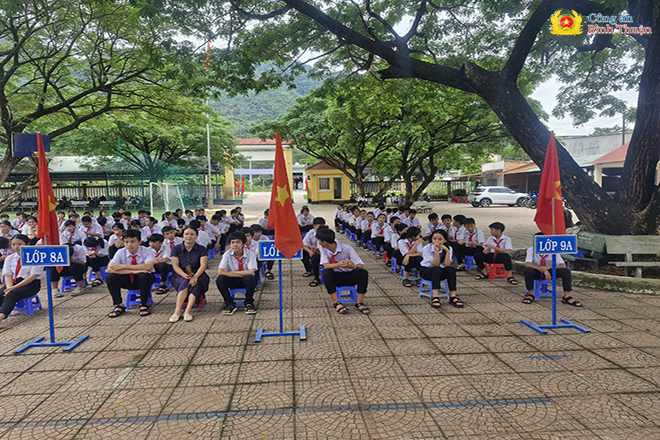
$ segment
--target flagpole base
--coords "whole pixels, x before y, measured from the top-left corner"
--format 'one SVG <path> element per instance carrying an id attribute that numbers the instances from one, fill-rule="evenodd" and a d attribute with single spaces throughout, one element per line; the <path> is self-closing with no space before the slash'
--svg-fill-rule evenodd
<path id="1" fill-rule="evenodd" d="M 20 354 L 31 348 L 36 347 L 66 347 L 62 350 L 65 352 L 69 352 L 73 350 L 89 338 L 89 335 L 85 335 L 77 340 L 69 342 L 41 342 L 46 338 L 42 337 L 39 337 L 28 343 L 18 349 L 14 351 L 14 354 Z"/>
<path id="2" fill-rule="evenodd" d="M 299 331 L 283 332 L 279 332 L 265 333 L 263 327 L 259 327 L 256 334 L 254 342 L 259 343 L 263 337 L 267 337 L 290 336 L 299 336 L 302 341 L 307 340 L 306 334 L 306 330 L 304 325 L 299 325 Z"/>
<path id="3" fill-rule="evenodd" d="M 591 331 L 577 324 L 565 319 L 560 320 L 565 324 L 549 325 L 537 325 L 530 322 L 526 320 L 521 320 L 521 323 L 538 332 L 542 334 L 547 334 L 547 329 L 574 328 L 584 333 L 588 333 Z"/>

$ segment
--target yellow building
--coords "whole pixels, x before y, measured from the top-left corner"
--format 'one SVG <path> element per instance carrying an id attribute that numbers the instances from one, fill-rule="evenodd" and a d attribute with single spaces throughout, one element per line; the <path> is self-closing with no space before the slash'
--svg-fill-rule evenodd
<path id="1" fill-rule="evenodd" d="M 322 161 L 306 169 L 308 178 L 307 189 L 309 203 L 326 202 L 346 202 L 350 200 L 350 179 L 340 170 Z"/>

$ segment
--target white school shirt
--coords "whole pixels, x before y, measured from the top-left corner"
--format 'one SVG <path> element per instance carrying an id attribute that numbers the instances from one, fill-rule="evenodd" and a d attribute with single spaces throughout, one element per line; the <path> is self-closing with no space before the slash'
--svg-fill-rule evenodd
<path id="1" fill-rule="evenodd" d="M 392 229 L 391 225 L 389 225 L 385 228 L 384 233 L 384 241 L 388 243 L 391 243 L 391 238 L 392 240 L 393 235 L 395 235 L 395 231 Z"/>
<path id="2" fill-rule="evenodd" d="M 81 243 L 85 240 L 86 236 L 82 231 L 76 230 L 73 234 L 66 230 L 60 234 L 60 244 L 62 245 L 69 244 L 73 244 L 77 242 L 77 241 Z"/>
<path id="3" fill-rule="evenodd" d="M 258 255 L 259 246 L 258 241 L 252 240 L 249 246 L 247 244 L 244 246 L 247 250 L 248 249 L 256 255 Z"/>
<path id="4" fill-rule="evenodd" d="M 443 224 L 439 222 L 438 224 L 434 226 L 431 222 L 427 222 L 425 229 L 426 234 L 424 235 L 430 235 L 434 232 L 440 230 L 446 230 L 446 229 Z"/>
<path id="5" fill-rule="evenodd" d="M 26 225 L 26 222 L 22 222 L 18 219 L 14 219 L 12 222 L 12 225 L 15 229 L 20 230 Z"/>
<path id="6" fill-rule="evenodd" d="M 386 223 L 385 225 L 384 223 L 381 229 L 377 222 L 374 222 L 371 227 L 372 235 L 372 237 L 376 235 L 383 235 L 385 234 L 385 230 L 387 227 Z"/>
<path id="7" fill-rule="evenodd" d="M 130 229 L 130 223 L 123 218 L 122 218 L 118 221 L 124 225 L 124 230 L 126 230 Z"/>
<path id="8" fill-rule="evenodd" d="M 343 210 L 341 209 L 335 209 L 335 213 L 334 214 L 335 218 L 340 218 L 340 216 L 343 212 Z"/>
<path id="9" fill-rule="evenodd" d="M 8 255 L 4 262 L 2 272 L 3 278 L 8 276 L 14 279 L 18 262 L 20 259 L 20 253 L 14 253 L 9 255 Z M 22 265 L 17 277 L 15 278 L 21 278 L 25 279 L 30 275 L 37 275 L 37 279 L 41 279 L 44 268 L 43 266 L 28 266 Z"/>
<path id="10" fill-rule="evenodd" d="M 355 224 L 356 228 L 362 230 L 362 225 L 366 220 L 366 216 L 365 219 L 363 219 L 360 217 L 356 217 L 355 222 Z"/>
<path id="11" fill-rule="evenodd" d="M 251 270 L 249 269 L 258 270 L 257 262 L 257 258 L 256 254 L 248 249 L 244 248 L 243 255 L 240 259 L 236 257 L 234 253 L 231 249 L 225 252 L 220 263 L 219 268 L 229 272 L 239 270 L 239 261 L 242 261 L 243 265 L 243 270 Z"/>
<path id="12" fill-rule="evenodd" d="M 120 248 L 110 262 L 123 265 L 131 265 L 131 260 L 132 255 L 136 255 L 136 264 L 141 265 L 145 264 L 149 262 L 154 262 L 154 254 L 151 249 L 143 246 L 140 246 L 135 254 L 130 253 L 127 248 Z"/>
<path id="13" fill-rule="evenodd" d="M 10 254 L 15 253 L 9 248 L 5 249 L 0 249 L 0 257 L 7 256 L 12 255 Z"/>
<path id="14" fill-rule="evenodd" d="M 428 267 L 435 267 L 431 264 L 435 257 L 435 249 L 433 243 L 431 243 L 424 246 L 422 250 L 422 259 L 421 266 Z M 444 259 L 444 251 L 442 251 L 440 257 L 440 265 L 437 267 L 445 268 Z M 446 246 L 449 250 L 450 262 L 453 258 L 453 248 Z"/>
<path id="15" fill-rule="evenodd" d="M 88 228 L 84 226 L 81 226 L 79 230 L 87 237 L 90 237 L 89 233 L 99 234 L 102 238 L 103 236 L 103 228 L 97 223 L 92 223 L 92 225 Z"/>
<path id="16" fill-rule="evenodd" d="M 357 265 L 363 265 L 364 263 L 356 252 L 354 248 L 350 246 L 342 246 L 342 244 L 337 242 L 334 255 L 328 248 L 320 247 L 320 265 L 330 264 L 330 258 L 334 256 L 335 262 L 338 263 L 344 260 L 351 260 Z M 334 272 L 349 272 L 353 269 L 345 268 L 335 268 Z"/>
<path id="17" fill-rule="evenodd" d="M 402 222 L 410 227 L 414 227 L 421 228 L 421 224 L 419 219 L 416 217 L 413 219 L 409 218 L 411 217 L 406 217 Z"/>
<path id="18" fill-rule="evenodd" d="M 456 240 L 466 240 L 466 234 L 467 230 L 462 224 L 461 226 L 456 232 Z"/>
<path id="19" fill-rule="evenodd" d="M 458 239 L 458 228 L 452 225 L 447 229 L 448 237 L 452 240 L 457 241 Z"/>
<path id="20" fill-rule="evenodd" d="M 71 260 L 75 259 L 84 262 L 82 263 L 86 263 L 87 257 L 86 252 L 87 254 L 86 249 L 84 246 L 80 245 L 74 245 L 73 248 L 73 253 L 71 256 Z"/>
<path id="21" fill-rule="evenodd" d="M 311 248 L 312 246 L 317 247 L 318 247 L 316 235 L 316 231 L 317 230 L 313 229 L 309 231 L 308 231 L 303 239 L 303 245 L 304 245 Z"/>
<path id="22" fill-rule="evenodd" d="M 58 229 L 61 234 L 64 230 L 65 232 L 65 224 L 66 220 L 64 221 L 60 224 L 59 223 Z"/>
<path id="23" fill-rule="evenodd" d="M 151 228 L 145 225 L 141 230 L 141 240 L 144 242 L 148 241 L 148 239 L 151 235 L 156 234 L 162 234 L 162 230 L 159 225 L 155 225 Z"/>
<path id="24" fill-rule="evenodd" d="M 399 234 L 395 232 L 393 232 L 390 239 L 390 243 L 394 250 L 398 249 L 398 242 L 399 242 L 401 238 Z"/>
<path id="25" fill-rule="evenodd" d="M 193 217 L 189 217 L 186 215 L 185 214 L 183 218 L 185 222 L 185 225 L 188 226 L 191 221 L 195 219 L 193 215 Z M 177 226 L 178 228 L 178 223 Z"/>
<path id="26" fill-rule="evenodd" d="M 486 243 L 501 248 L 501 249 L 512 250 L 514 249 L 510 237 L 507 236 L 503 234 L 500 238 L 499 243 L 495 240 L 494 236 L 490 236 Z M 495 253 L 494 249 L 488 249 L 491 253 Z"/>
<path id="27" fill-rule="evenodd" d="M 361 223 L 361 229 L 364 231 L 371 230 L 373 224 L 377 222 L 375 220 L 369 221 L 365 219 Z"/>
<path id="28" fill-rule="evenodd" d="M 14 237 L 14 236 L 19 234 L 19 232 L 13 229 L 10 229 L 8 235 L 8 237 L 4 237 L 10 240 Z"/>
<path id="29" fill-rule="evenodd" d="M 154 249 L 150 247 L 149 249 L 151 250 L 154 255 L 154 262 L 156 258 L 165 258 L 166 260 L 166 264 L 172 264 L 171 261 L 170 256 L 171 258 L 171 252 L 170 248 L 163 243 L 159 251 L 157 251 Z"/>
<path id="30" fill-rule="evenodd" d="M 173 220 L 169 220 L 165 219 L 163 222 L 163 226 L 169 226 L 175 229 L 178 227 L 177 219 L 175 218 L 171 219 Z"/>
<path id="31" fill-rule="evenodd" d="M 552 255 L 548 254 L 536 254 L 533 247 L 529 247 L 527 250 L 525 263 L 531 263 L 537 266 L 552 266 Z M 565 264 L 564 260 L 562 259 L 561 255 L 557 254 L 556 257 L 556 265 Z"/>
<path id="32" fill-rule="evenodd" d="M 106 224 L 102 227 L 104 234 L 107 233 L 112 233 L 112 230 L 115 222 L 110 218 L 107 218 Z"/>
<path id="33" fill-rule="evenodd" d="M 465 229 L 462 236 L 459 238 L 467 242 L 477 243 L 481 245 L 485 244 L 485 236 L 483 232 L 479 228 L 475 228 L 473 232 L 471 233 Z"/>
<path id="34" fill-rule="evenodd" d="M 220 230 L 217 226 L 212 224 L 209 222 L 205 223 L 204 231 L 208 233 L 213 240 L 217 235 L 221 235 Z"/>
<path id="35" fill-rule="evenodd" d="M 400 251 L 400 253 L 404 256 L 409 252 L 414 242 L 410 243 L 407 239 L 400 239 L 398 242 L 398 247 Z M 420 242 L 415 249 L 413 253 L 422 252 L 423 246 Z"/>
<path id="36" fill-rule="evenodd" d="M 302 214 L 298 214 L 297 216 L 297 220 L 300 225 L 305 224 L 312 223 L 314 219 L 314 216 L 310 214 L 306 215 L 306 216 Z"/>
<path id="37" fill-rule="evenodd" d="M 166 238 L 163 243 L 163 246 L 166 247 L 171 250 L 174 246 L 178 245 L 183 243 L 183 238 L 179 237 L 175 237 L 173 241 L 170 241 L 170 240 Z"/>
<path id="38" fill-rule="evenodd" d="M 263 229 L 267 229 L 268 227 L 267 228 L 268 219 L 264 217 L 264 218 L 259 219 L 259 224 Z"/>
<path id="39" fill-rule="evenodd" d="M 196 243 L 204 247 L 208 247 L 212 240 L 206 232 L 202 230 L 198 230 L 198 236 L 196 240 Z"/>
<path id="40" fill-rule="evenodd" d="M 356 224 L 359 218 L 359 216 L 357 217 L 353 215 L 351 215 L 348 222 L 349 226 L 356 226 Z"/>
<path id="41" fill-rule="evenodd" d="M 377 219 L 377 218 L 383 211 L 382 212 L 379 208 L 375 208 L 372 212 L 373 212 L 375 218 Z"/>
<path id="42" fill-rule="evenodd" d="M 85 251 L 85 255 L 86 254 L 93 251 L 97 253 L 101 257 L 110 255 L 109 254 L 109 245 L 108 241 L 104 240 L 103 239 L 104 245 L 103 247 L 95 247 L 97 248 L 84 246 Z M 84 261 L 86 260 L 81 260 Z"/>
<path id="43" fill-rule="evenodd" d="M 37 232 L 37 226 L 32 227 L 26 223 L 23 227 L 20 233 L 27 236 L 34 235 L 36 236 Z"/>

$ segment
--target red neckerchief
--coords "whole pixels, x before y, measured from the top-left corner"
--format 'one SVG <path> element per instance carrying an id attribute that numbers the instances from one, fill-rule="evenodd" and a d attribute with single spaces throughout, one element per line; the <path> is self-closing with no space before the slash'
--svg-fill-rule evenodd
<path id="1" fill-rule="evenodd" d="M 129 255 L 129 256 L 131 259 L 130 265 L 137 265 L 137 254 L 133 255 Z M 131 273 L 129 277 L 131 284 L 133 283 L 135 276 L 136 275 Z"/>
<path id="2" fill-rule="evenodd" d="M 19 255 L 16 267 L 16 270 L 13 279 L 14 283 L 17 279 L 22 266 L 20 257 Z"/>
<path id="3" fill-rule="evenodd" d="M 545 266 L 547 255 L 539 255 L 540 259 L 541 257 L 540 266 Z"/>
<path id="4" fill-rule="evenodd" d="M 496 247 L 500 247 L 500 243 L 505 239 L 502 237 L 498 240 L 494 239 L 495 245 Z M 498 253 L 498 251 L 496 250 L 494 250 L 494 257 L 496 257 Z"/>
<path id="5" fill-rule="evenodd" d="M 232 254 L 233 258 L 237 260 L 238 262 L 238 271 L 243 271 L 244 269 L 243 259 L 245 258 L 245 254 L 240 258 L 241 259 L 237 258 L 235 254 Z"/>
<path id="6" fill-rule="evenodd" d="M 467 233 L 469 234 L 469 240 L 467 241 L 472 242 L 473 240 L 473 236 L 477 233 L 475 232 L 471 233 Z"/>

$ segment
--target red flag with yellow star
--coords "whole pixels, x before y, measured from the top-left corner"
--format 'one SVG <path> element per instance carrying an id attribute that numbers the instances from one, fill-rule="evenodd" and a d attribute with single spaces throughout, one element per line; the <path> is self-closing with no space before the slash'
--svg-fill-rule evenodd
<path id="1" fill-rule="evenodd" d="M 45 239 L 43 244 L 55 245 L 59 245 L 59 231 L 56 214 L 56 204 L 45 154 L 41 133 L 37 133 L 38 151 L 39 194 L 38 217 L 38 224 L 37 237 Z"/>
<path id="2" fill-rule="evenodd" d="M 537 210 L 534 220 L 541 231 L 544 235 L 562 234 L 566 234 L 566 230 L 563 209 L 561 183 L 555 137 L 552 131 L 551 136 L 547 149 L 544 163 L 539 191 Z M 554 231 L 553 228 L 553 203 L 554 205 Z"/>
<path id="3" fill-rule="evenodd" d="M 292 193 L 289 182 L 284 156 L 282 144 L 279 132 L 276 132 L 276 148 L 274 170 L 274 176 L 267 227 L 275 231 L 275 245 L 280 252 L 288 259 L 292 258 L 303 246 L 301 233 L 293 207 Z"/>

